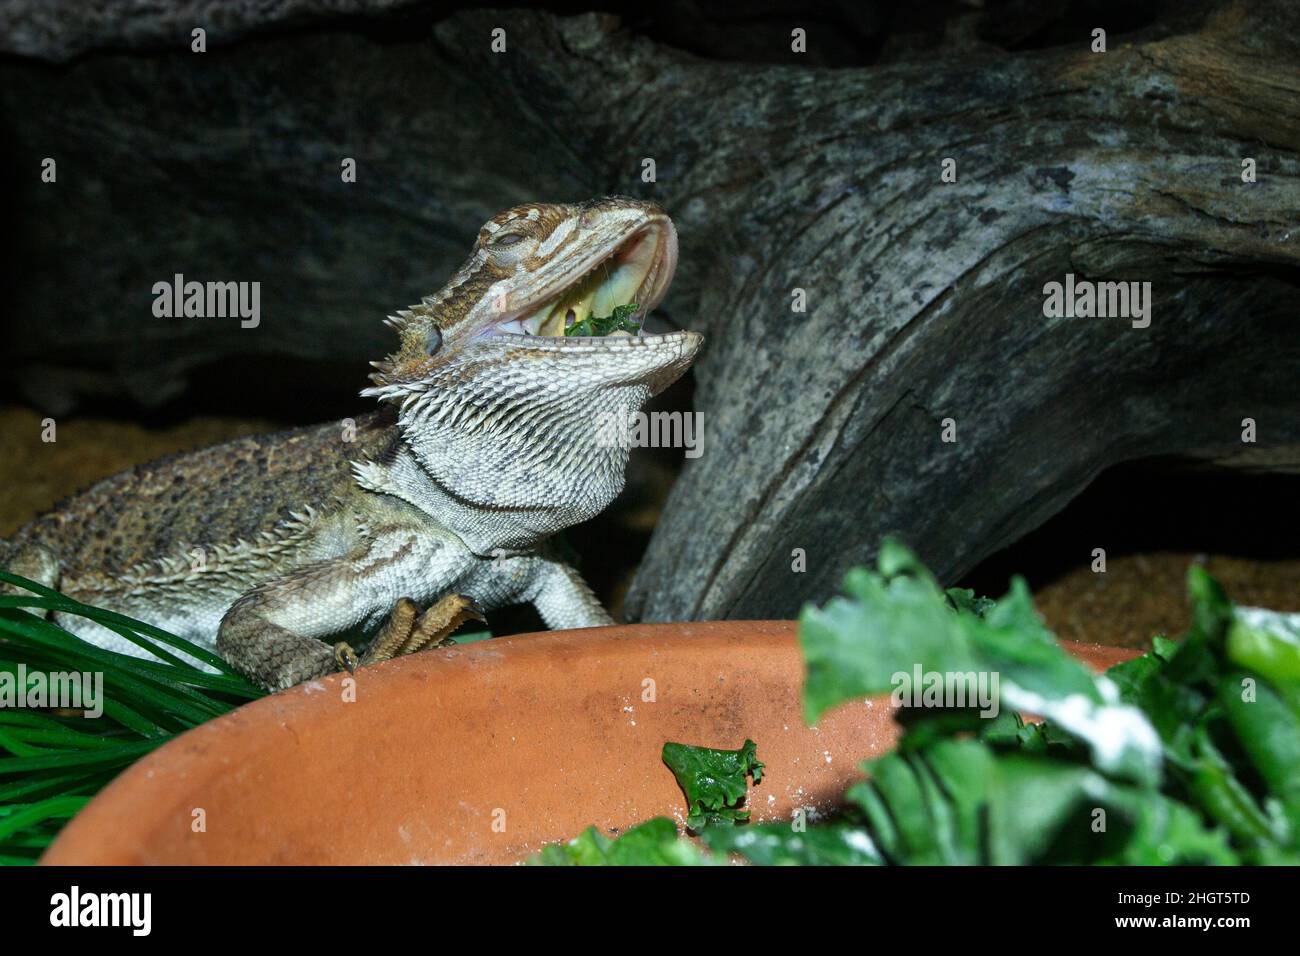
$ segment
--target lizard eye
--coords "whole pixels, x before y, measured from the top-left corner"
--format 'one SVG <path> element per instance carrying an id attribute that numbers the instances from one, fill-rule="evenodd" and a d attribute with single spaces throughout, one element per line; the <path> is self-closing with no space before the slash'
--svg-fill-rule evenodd
<path id="1" fill-rule="evenodd" d="M 426 341 L 426 350 L 428 354 L 432 356 L 440 349 L 442 342 L 442 335 L 438 326 L 431 324 L 430 329 Z"/>
<path id="2" fill-rule="evenodd" d="M 515 245 L 522 241 L 526 237 L 522 234 L 518 233 L 508 233 L 492 239 L 489 244 L 494 247 L 501 248 L 507 248 Z"/>

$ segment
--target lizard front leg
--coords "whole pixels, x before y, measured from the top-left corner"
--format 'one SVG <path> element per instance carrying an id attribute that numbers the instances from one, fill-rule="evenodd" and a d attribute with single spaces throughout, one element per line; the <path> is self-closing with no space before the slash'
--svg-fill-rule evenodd
<path id="1" fill-rule="evenodd" d="M 224 615 L 218 629 L 216 647 L 217 653 L 252 681 L 271 691 L 278 691 L 339 669 L 343 662 L 336 657 L 336 650 L 313 635 L 301 633 L 276 622 L 273 618 L 285 615 L 297 602 L 292 593 L 295 589 L 291 577 L 254 590 L 237 600 Z M 345 650 L 345 645 L 338 648 L 341 653 Z"/>
<path id="2" fill-rule="evenodd" d="M 398 601 L 383 628 L 373 639 L 358 664 L 365 666 L 419 651 L 431 646 L 439 646 L 462 624 L 471 619 L 486 622 L 485 611 L 474 599 L 462 594 L 453 593 L 446 596 L 421 614 L 417 605 L 407 597 Z"/>
<path id="3" fill-rule="evenodd" d="M 548 555 L 544 555 L 535 559 L 532 582 L 528 597 L 550 629 L 581 628 L 614 625 L 615 621 L 600 603 L 578 571 L 566 563 Z"/>
<path id="4" fill-rule="evenodd" d="M 420 577 L 432 573 L 430 551 L 415 534 L 389 535 L 350 554 L 302 566 L 255 588 L 236 600 L 223 617 L 217 632 L 217 652 L 249 678 L 269 690 L 280 690 L 357 663 L 349 645 L 324 643 L 329 638 L 379 617 L 395 607 Z"/>

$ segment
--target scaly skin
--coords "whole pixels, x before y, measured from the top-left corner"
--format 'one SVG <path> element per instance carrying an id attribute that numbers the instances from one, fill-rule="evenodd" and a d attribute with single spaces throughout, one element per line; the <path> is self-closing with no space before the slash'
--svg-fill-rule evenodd
<path id="1" fill-rule="evenodd" d="M 603 414 L 629 415 L 687 370 L 703 339 L 696 332 L 585 338 L 563 336 L 565 323 L 636 301 L 646 314 L 662 299 L 676 263 L 676 238 L 671 222 L 656 204 L 610 197 L 581 204 L 538 204 L 512 209 L 485 223 L 470 259 L 441 291 L 388 320 L 400 335 L 400 348 L 381 363 L 363 395 L 380 399 L 381 409 L 354 420 L 244 439 L 147 464 L 102 481 L 26 526 L 0 548 L 0 565 L 84 601 L 154 623 L 216 651 L 260 685 L 275 691 L 330 672 L 433 646 L 465 619 L 506 604 L 531 601 L 551 628 L 590 627 L 613 623 L 580 576 L 547 548 L 548 536 L 598 514 L 622 489 L 628 452 L 596 427 Z M 56 615 L 58 623 L 101 646 L 141 654 L 121 637 L 81 618 Z M 339 636 L 376 627 L 386 623 L 360 661 Z"/>

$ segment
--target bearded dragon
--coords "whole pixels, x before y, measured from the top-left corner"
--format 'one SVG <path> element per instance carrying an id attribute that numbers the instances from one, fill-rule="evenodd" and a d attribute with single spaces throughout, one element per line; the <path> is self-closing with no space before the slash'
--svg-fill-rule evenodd
<path id="1" fill-rule="evenodd" d="M 506 604 L 531 602 L 550 628 L 582 628 L 614 623 L 579 574 L 556 554 L 547 538 L 602 511 L 622 489 L 629 450 L 599 429 L 600 416 L 629 416 L 686 372 L 703 340 L 697 332 L 566 336 L 576 318 L 637 302 L 643 316 L 660 302 L 676 269 L 677 239 L 672 221 L 656 203 L 611 197 L 578 204 L 531 204 L 504 211 L 482 226 L 471 256 L 439 292 L 386 320 L 401 338 L 398 349 L 375 367 L 363 396 L 379 400 L 379 411 L 351 420 L 233 441 L 142 465 L 98 483 L 25 526 L 0 547 L 0 565 L 86 603 L 143 619 L 214 651 L 269 691 L 436 645 L 465 620 Z M 85 619 L 55 612 L 57 623 L 97 645 L 132 654 L 147 653 L 117 634 Z M 361 656 L 340 636 L 377 630 Z"/>

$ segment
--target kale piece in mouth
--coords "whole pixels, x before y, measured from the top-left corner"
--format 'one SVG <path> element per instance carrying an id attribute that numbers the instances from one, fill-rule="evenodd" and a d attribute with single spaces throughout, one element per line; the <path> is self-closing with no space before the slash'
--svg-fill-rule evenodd
<path id="1" fill-rule="evenodd" d="M 598 317 L 592 314 L 566 328 L 564 334 L 568 336 L 605 336 L 618 331 L 623 331 L 635 334 L 640 330 L 641 322 L 631 319 L 640 308 L 638 303 L 630 303 L 615 308 L 611 315 L 604 317 Z"/>

